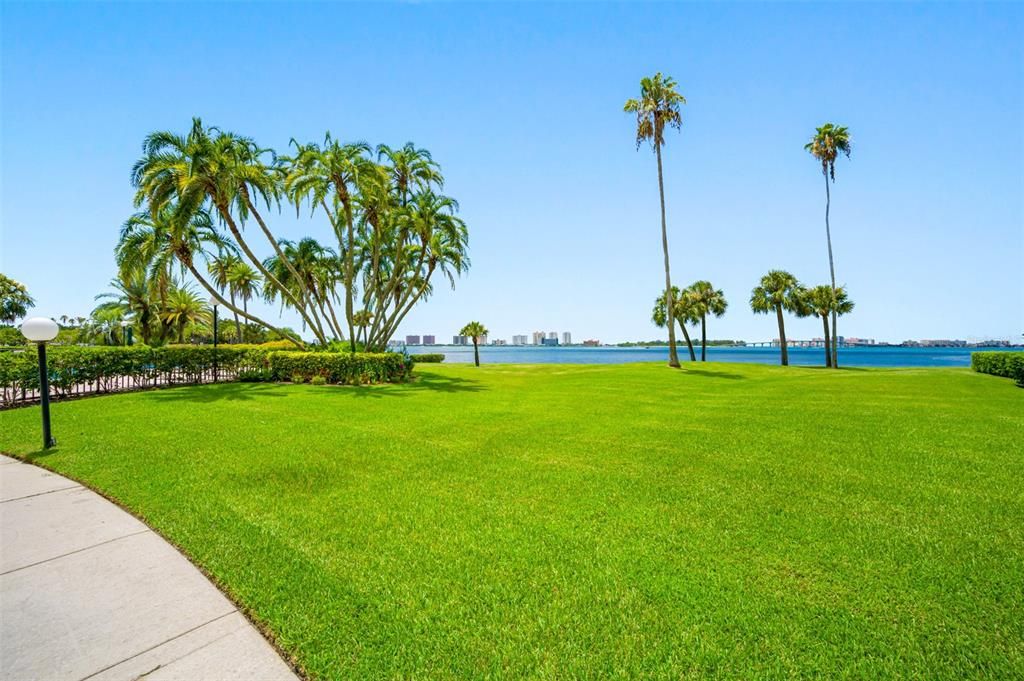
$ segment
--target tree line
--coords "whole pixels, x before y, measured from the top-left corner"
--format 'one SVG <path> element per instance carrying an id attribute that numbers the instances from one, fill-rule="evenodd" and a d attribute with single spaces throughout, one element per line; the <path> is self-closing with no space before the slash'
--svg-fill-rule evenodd
<path id="1" fill-rule="evenodd" d="M 686 325 L 700 323 L 702 361 L 706 356 L 706 322 L 708 316 L 722 317 L 727 305 L 723 294 L 706 281 L 699 281 L 682 291 L 672 284 L 665 204 L 662 153 L 666 128 L 682 129 L 681 107 L 687 103 L 675 80 L 660 73 L 641 79 L 640 97 L 626 101 L 624 111 L 636 115 L 636 149 L 649 142 L 656 156 L 660 205 L 661 240 L 666 287 L 656 301 L 651 321 L 669 331 L 669 366 L 680 367 L 676 345 L 675 324 L 679 322 L 692 362 L 697 358 Z M 818 316 L 822 317 L 826 343 L 826 366 L 838 368 L 837 317 L 853 309 L 844 287 L 837 286 L 831 236 L 830 213 L 831 185 L 835 180 L 835 164 L 840 155 L 850 156 L 852 145 L 850 133 L 846 127 L 827 123 L 817 129 L 805 148 L 820 165 L 826 187 L 825 220 L 830 285 L 806 289 L 789 273 L 779 270 L 771 270 L 751 293 L 750 304 L 755 313 L 776 313 L 779 327 L 782 365 L 788 365 L 783 310 L 802 316 Z"/>

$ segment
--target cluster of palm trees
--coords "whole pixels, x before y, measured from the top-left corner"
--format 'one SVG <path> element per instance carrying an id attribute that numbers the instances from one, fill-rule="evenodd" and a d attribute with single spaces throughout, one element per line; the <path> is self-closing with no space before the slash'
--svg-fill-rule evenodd
<path id="1" fill-rule="evenodd" d="M 652 320 L 658 325 L 667 327 L 669 335 L 669 366 L 680 367 L 676 346 L 675 323 L 678 319 L 690 351 L 691 360 L 696 358 L 685 324 L 696 322 L 692 302 L 694 287 L 700 284 L 713 291 L 709 281 L 698 282 L 682 292 L 672 285 L 666 220 L 662 155 L 666 127 L 680 129 L 682 124 L 681 106 L 687 102 L 675 80 L 660 73 L 641 79 L 640 98 L 626 100 L 624 111 L 636 115 L 636 148 L 648 142 L 656 155 L 660 203 L 661 237 L 665 276 L 665 289 L 656 302 Z M 820 286 L 811 290 L 816 292 L 814 311 L 823 310 L 827 338 L 831 331 L 831 338 L 826 342 L 827 366 L 838 368 L 837 339 L 837 317 L 852 308 L 844 289 L 836 285 L 829 216 L 830 206 L 830 183 L 835 181 L 835 163 L 841 154 L 849 157 L 851 152 L 851 137 L 847 128 L 828 123 L 817 129 L 805 148 L 821 165 L 826 187 L 825 222 L 831 284 L 825 293 Z M 783 365 L 788 363 L 782 316 L 783 308 L 801 314 L 810 308 L 810 296 L 787 272 L 771 271 L 751 296 L 751 305 L 755 312 L 777 312 L 780 329 Z M 699 315 L 704 339 L 707 313 L 721 316 L 708 307 Z M 792 279 L 792 285 L 783 285 L 786 276 Z M 702 360 L 705 355 L 705 342 L 702 342 Z M 723 314 L 725 302 L 721 296 Z"/>
<path id="2" fill-rule="evenodd" d="M 722 289 L 717 289 L 708 281 L 700 280 L 681 291 L 675 286 L 671 287 L 670 296 L 672 308 L 671 318 L 668 313 L 669 305 L 663 292 L 656 300 L 652 315 L 652 320 L 656 326 L 664 328 L 672 320 L 679 324 L 688 349 L 691 361 L 696 361 L 695 351 L 686 324 L 699 324 L 701 332 L 701 361 L 706 361 L 707 332 L 707 316 L 722 317 L 725 313 L 728 305 Z"/>
<path id="3" fill-rule="evenodd" d="M 249 310 L 248 302 L 257 296 L 296 312 L 320 346 L 347 339 L 350 351 L 356 351 L 357 335 L 366 348 L 383 349 L 411 308 L 431 294 L 437 276 L 451 283 L 469 267 L 467 227 L 457 215 L 458 202 L 439 193 L 445 180 L 429 152 L 410 143 L 396 150 L 382 144 L 374 149 L 364 143 L 342 144 L 327 133 L 322 144 L 292 142 L 294 153 L 280 156 L 248 138 L 194 121 L 187 135 L 155 131 L 144 140 L 143 154 L 132 170 L 136 206 L 143 209 L 125 223 L 117 251 L 118 266 L 123 272 L 142 271 L 153 281 L 167 280 L 187 271 L 214 300 L 233 314 L 239 331 L 243 320 L 281 331 Z M 295 242 L 277 238 L 268 225 L 268 213 L 283 204 L 325 215 L 333 232 L 330 246 L 307 237 Z M 254 222 L 257 241 L 265 241 L 271 256 L 260 259 L 251 243 Z M 198 259 L 208 263 L 206 275 L 197 264 Z"/>
<path id="4" fill-rule="evenodd" d="M 751 309 L 757 314 L 768 314 L 775 313 L 779 330 L 779 337 L 781 364 L 785 366 L 789 364 L 787 339 L 785 332 L 784 312 L 789 312 L 799 317 L 819 317 L 823 320 L 825 356 L 825 367 L 835 367 L 837 337 L 830 335 L 829 317 L 833 318 L 833 331 L 836 317 L 851 312 L 854 306 L 844 287 L 836 288 L 826 285 L 805 288 L 792 273 L 781 270 L 771 270 L 761 278 L 759 285 L 752 290 L 750 298 Z"/>

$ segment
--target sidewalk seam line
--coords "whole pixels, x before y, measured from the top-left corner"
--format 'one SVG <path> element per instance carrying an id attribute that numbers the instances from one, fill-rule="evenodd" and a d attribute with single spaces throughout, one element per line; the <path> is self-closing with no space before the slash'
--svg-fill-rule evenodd
<path id="1" fill-rule="evenodd" d="M 80 483 L 72 486 L 26 495 L 10 499 L 0 501 L 0 504 L 3 504 L 34 497 L 77 488 L 85 488 Z"/>
<path id="2" fill-rule="evenodd" d="M 165 640 L 115 663 L 82 677 L 78 681 L 85 681 L 102 673 L 171 642 L 195 631 L 207 625 L 236 613 L 238 609 L 233 607 L 231 611 L 215 617 L 209 620 Z"/>
<path id="3" fill-rule="evenodd" d="M 134 532 L 110 539 L 85 547 L 80 548 L 72 551 L 45 559 L 0 573 L 0 576 L 5 576 L 15 572 L 44 564 L 58 559 L 76 554 L 117 541 L 149 532 L 153 532 L 148 527 Z"/>

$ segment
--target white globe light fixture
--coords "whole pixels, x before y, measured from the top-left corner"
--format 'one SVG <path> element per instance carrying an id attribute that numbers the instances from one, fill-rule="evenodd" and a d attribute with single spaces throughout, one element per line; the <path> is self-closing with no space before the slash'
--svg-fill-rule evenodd
<path id="1" fill-rule="evenodd" d="M 29 340 L 37 343 L 51 341 L 58 335 L 59 327 L 52 319 L 41 317 L 33 317 L 24 321 L 21 327 L 22 334 Z"/>
<path id="2" fill-rule="evenodd" d="M 37 343 L 40 387 L 40 399 L 42 415 L 43 441 L 43 448 L 48 449 L 56 444 L 51 434 L 49 402 L 49 385 L 46 352 L 46 342 L 53 340 L 58 335 L 59 327 L 52 319 L 40 317 L 34 317 L 26 320 L 21 327 L 22 334 L 29 340 Z"/>

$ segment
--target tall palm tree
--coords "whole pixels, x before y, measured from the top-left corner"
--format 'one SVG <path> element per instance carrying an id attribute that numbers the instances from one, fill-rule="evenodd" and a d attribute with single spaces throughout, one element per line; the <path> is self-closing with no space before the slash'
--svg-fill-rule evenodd
<path id="1" fill-rule="evenodd" d="M 750 299 L 751 308 L 756 313 L 768 314 L 773 311 L 776 313 L 780 336 L 781 362 L 782 366 L 788 366 L 788 349 L 785 333 L 783 311 L 798 312 L 802 309 L 803 301 L 803 290 L 798 281 L 792 274 L 781 270 L 771 270 L 761 280 L 759 286 L 753 289 Z"/>
<path id="2" fill-rule="evenodd" d="M 236 306 L 236 299 L 235 290 L 230 281 L 230 274 L 233 268 L 242 263 L 241 259 L 233 253 L 226 253 L 213 258 L 208 263 L 208 269 L 214 284 L 222 294 L 227 290 L 232 307 Z M 240 319 L 238 311 L 233 311 L 237 336 L 237 342 L 242 343 L 242 332 Z"/>
<path id="3" fill-rule="evenodd" d="M 672 286 L 673 306 L 673 318 L 680 325 L 690 356 L 690 361 L 697 361 L 693 345 L 687 329 L 687 325 L 695 323 L 699 320 L 694 314 L 690 297 L 681 293 L 679 288 Z M 664 292 L 656 298 L 652 314 L 652 322 L 661 329 L 667 325 L 667 318 L 665 296 Z"/>
<path id="4" fill-rule="evenodd" d="M 672 291 L 667 233 L 661 148 L 664 143 L 664 131 L 666 125 L 680 130 L 682 121 L 680 106 L 686 103 L 685 98 L 676 90 L 677 84 L 671 77 L 663 76 L 660 72 L 651 77 L 641 79 L 641 98 L 627 100 L 624 106 L 624 112 L 636 114 L 637 122 L 636 141 L 638 150 L 643 142 L 650 142 L 655 151 L 657 163 L 661 218 L 661 229 L 665 276 L 665 293 L 667 301 L 667 325 L 669 336 L 669 366 L 680 367 L 677 354 L 673 319 L 674 315 L 674 300 Z"/>
<path id="5" fill-rule="evenodd" d="M 241 301 L 243 313 L 248 314 L 247 303 L 258 295 L 262 279 L 257 270 L 244 261 L 239 261 L 230 268 L 227 274 L 227 281 L 229 289 L 234 297 Z M 239 343 L 244 341 L 242 333 L 239 329 Z"/>
<path id="6" fill-rule="evenodd" d="M 721 289 L 715 289 L 709 281 L 701 280 L 689 286 L 685 293 L 695 314 L 699 317 L 701 326 L 701 362 L 706 361 L 706 345 L 707 341 L 706 328 L 706 317 L 710 314 L 719 318 L 723 316 L 727 308 L 727 302 Z"/>
<path id="7" fill-rule="evenodd" d="M 825 348 L 825 367 L 833 367 L 833 358 L 831 350 L 832 344 L 830 337 L 829 317 L 833 314 L 840 316 L 850 313 L 854 308 L 854 302 L 849 299 L 845 286 L 834 290 L 829 285 L 821 285 L 806 290 L 803 297 L 804 307 L 803 316 L 817 316 L 822 319 L 823 325 Z"/>
<path id="8" fill-rule="evenodd" d="M 480 363 L 479 358 L 479 341 L 489 333 L 481 322 L 473 321 L 466 324 L 460 331 L 460 335 L 470 337 L 472 340 L 474 348 L 474 356 L 475 366 L 479 367 Z"/>
<path id="9" fill-rule="evenodd" d="M 829 215 L 830 211 L 830 181 L 835 182 L 835 163 L 840 153 L 849 158 L 851 153 L 852 145 L 851 137 L 847 128 L 829 123 L 815 129 L 816 133 L 806 145 L 805 149 L 820 162 L 826 189 L 826 202 L 825 219 L 831 284 L 834 296 L 838 296 L 831 239 Z M 832 366 L 838 369 L 837 312 L 833 311 L 831 315 L 832 321 Z"/>

